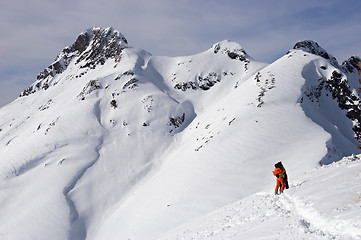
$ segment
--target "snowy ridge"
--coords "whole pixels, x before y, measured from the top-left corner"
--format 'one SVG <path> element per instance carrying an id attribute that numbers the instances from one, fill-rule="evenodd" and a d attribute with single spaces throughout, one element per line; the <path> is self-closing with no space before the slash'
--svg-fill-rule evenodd
<path id="1" fill-rule="evenodd" d="M 350 207 L 348 211 L 350 215 L 340 215 L 333 205 L 327 206 L 334 211 L 327 217 L 323 211 L 323 200 L 330 196 L 305 193 L 327 188 L 331 183 L 323 181 L 320 187 L 304 173 L 321 165 L 334 162 L 352 154 L 359 154 L 361 111 L 359 96 L 354 90 L 355 71 L 342 71 L 322 54 L 298 47 L 271 64 L 256 62 L 238 43 L 223 41 L 215 44 L 207 51 L 190 56 L 175 57 L 153 56 L 144 50 L 129 46 L 124 36 L 113 29 L 92 28 L 80 34 L 73 45 L 64 49 L 57 58 L 17 100 L 0 109 L 0 206 L 0 239 L 158 239 L 182 226 L 190 230 L 187 234 L 177 231 L 168 238 L 194 237 L 193 229 L 203 229 L 208 234 L 238 238 L 247 236 L 248 223 L 263 222 L 270 223 L 260 226 L 259 239 L 269 239 L 271 228 L 279 221 L 292 221 L 282 232 L 299 238 L 324 239 L 335 237 L 358 238 L 359 217 L 355 217 L 355 226 L 346 227 L 359 209 Z M 282 160 L 293 182 L 292 188 L 280 199 L 270 194 L 274 189 L 273 164 Z M 229 233 L 223 218 L 217 223 L 206 218 L 205 224 L 192 221 L 222 210 L 226 206 L 234 223 L 240 220 L 240 225 L 231 225 Z M 354 181 L 360 177 L 351 169 L 358 169 L 359 159 L 345 166 L 337 167 L 341 175 L 346 172 Z M 332 179 L 332 184 L 342 186 L 347 203 L 356 198 L 360 191 L 340 182 L 335 184 Z M 337 174 L 331 166 L 315 171 L 314 177 Z M 330 223 L 338 231 L 332 231 L 314 223 L 318 218 Z M 315 204 L 311 212 L 303 211 L 308 202 Z M 335 194 L 340 201 L 334 202 L 344 204 L 343 197 Z M 345 224 L 337 221 L 337 217 L 343 218 Z M 210 232 L 216 225 L 219 232 Z M 233 207 L 234 202 L 243 203 Z M 298 232 L 300 225 L 304 231 Z"/>

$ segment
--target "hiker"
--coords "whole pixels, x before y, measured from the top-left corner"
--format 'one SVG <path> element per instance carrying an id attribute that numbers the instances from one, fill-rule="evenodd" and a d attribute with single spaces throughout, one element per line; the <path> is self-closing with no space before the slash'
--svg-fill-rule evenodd
<path id="1" fill-rule="evenodd" d="M 282 162 L 279 162 L 275 164 L 275 169 L 273 172 L 273 173 L 277 178 L 275 192 L 275 194 L 278 194 L 278 190 L 280 187 L 280 194 L 283 193 L 283 192 L 285 188 L 288 189 L 288 181 L 286 171 L 282 164 Z"/>

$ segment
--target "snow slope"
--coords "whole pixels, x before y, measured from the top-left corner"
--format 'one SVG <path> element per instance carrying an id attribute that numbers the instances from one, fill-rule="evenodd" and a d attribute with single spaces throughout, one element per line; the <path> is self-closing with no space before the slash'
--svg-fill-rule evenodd
<path id="1" fill-rule="evenodd" d="M 287 213 L 294 209 L 302 211 L 303 195 L 293 195 L 294 188 L 301 192 L 308 189 L 296 186 L 310 169 L 339 160 L 343 157 L 359 153 L 357 136 L 360 106 L 358 97 L 346 91 L 348 75 L 331 60 L 306 49 L 292 49 L 288 54 L 271 64 L 260 63 L 251 58 L 239 44 L 228 41 L 218 42 L 206 51 L 192 56 L 175 57 L 153 56 L 148 52 L 130 46 L 123 35 L 111 28 L 94 28 L 81 33 L 73 45 L 65 48 L 56 59 L 18 99 L 0 109 L 0 220 L 0 239 L 158 239 L 183 225 L 188 235 L 180 230 L 168 238 L 193 238 L 192 229 L 204 229 L 207 233 L 216 223 L 204 217 L 223 208 L 230 209 L 232 218 L 239 214 L 237 201 L 251 207 L 241 218 L 256 214 L 253 222 L 264 221 L 264 211 L 252 210 L 260 201 L 266 204 L 260 208 L 280 209 L 280 213 L 272 212 L 270 224 L 262 225 L 259 237 L 264 238 L 278 220 L 295 222 L 286 228 L 299 239 L 309 236 L 315 236 L 307 225 L 316 219 L 310 218 L 299 224 L 301 213 Z M 293 184 L 287 195 L 277 199 L 272 194 L 275 180 L 272 173 L 274 162 L 283 161 Z M 337 233 L 325 231 L 325 237 L 336 236 L 359 237 L 358 229 L 342 227 Z M 311 193 L 309 200 L 321 208 L 326 196 L 322 194 L 317 202 Z M 243 228 L 236 227 L 235 239 L 242 238 Z M 296 234 L 299 225 L 306 226 L 304 233 Z M 205 219 L 210 224 L 203 224 L 193 219 Z M 323 175 L 328 170 L 319 170 L 314 175 Z M 345 216 L 345 223 L 351 222 L 350 217 Z M 358 214 L 356 207 L 349 213 Z M 328 186 L 326 181 L 318 190 Z M 347 192 L 352 189 L 343 184 Z M 353 173 L 352 180 L 359 176 Z M 328 219 L 338 215 L 334 213 Z"/>
<path id="2" fill-rule="evenodd" d="M 355 182 L 349 187 L 349 179 L 360 180 L 361 162 L 360 155 L 345 158 L 334 164 L 313 169 L 307 172 L 295 181 L 291 181 L 290 189 L 282 195 L 276 195 L 266 192 L 260 192 L 249 196 L 192 221 L 174 230 L 161 239 L 361 239 L 361 200 L 360 181 Z"/>

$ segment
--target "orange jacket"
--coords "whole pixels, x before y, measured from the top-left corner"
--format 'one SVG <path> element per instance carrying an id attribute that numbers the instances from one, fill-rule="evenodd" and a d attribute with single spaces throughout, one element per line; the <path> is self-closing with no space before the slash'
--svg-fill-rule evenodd
<path id="1" fill-rule="evenodd" d="M 275 170 L 273 172 L 274 176 L 281 177 L 283 178 L 285 173 L 285 170 L 283 170 L 280 168 L 275 168 Z"/>

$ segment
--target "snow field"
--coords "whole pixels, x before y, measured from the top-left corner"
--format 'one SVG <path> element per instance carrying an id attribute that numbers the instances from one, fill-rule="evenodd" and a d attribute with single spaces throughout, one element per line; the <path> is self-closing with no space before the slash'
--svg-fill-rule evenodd
<path id="1" fill-rule="evenodd" d="M 337 163 L 329 166 L 312 170 L 304 174 L 300 179 L 290 182 L 290 188 L 281 195 L 273 195 L 272 193 L 260 192 L 252 195 L 221 208 L 214 212 L 207 214 L 169 232 L 160 239 L 231 239 L 347 239 L 361 239 L 360 196 L 360 185 L 358 181 L 352 188 L 348 187 L 346 181 L 340 181 L 340 176 L 346 175 L 350 178 L 359 177 L 361 165 L 360 155 L 344 159 L 341 164 Z M 338 191 L 329 191 L 329 186 L 338 189 Z M 341 199 L 339 195 L 347 195 Z M 327 179 L 321 178 L 327 175 Z"/>
<path id="2" fill-rule="evenodd" d="M 319 77 L 328 78 L 334 68 L 319 57 L 297 50 L 269 65 L 256 62 L 246 54 L 238 44 L 224 41 L 197 55 L 173 58 L 153 56 L 143 50 L 128 47 L 123 50 L 120 63 L 110 59 L 94 68 L 80 68 L 75 58 L 65 71 L 49 80 L 50 87 L 17 100 L 0 110 L 0 206 L 0 239 L 157 239 L 221 239 L 356 239 L 360 237 L 360 189 L 358 184 L 348 185 L 347 175 L 354 181 L 359 179 L 359 157 L 312 171 L 322 161 L 329 163 L 349 153 L 357 153 L 351 130 L 347 132 L 350 122 L 340 113 L 336 117 L 329 112 L 340 112 L 336 102 L 323 94 L 319 104 L 306 99 L 303 90 L 315 88 Z M 289 174 L 291 188 L 282 196 L 272 196 L 275 182 L 272 172 L 274 163 L 282 160 Z M 325 64 L 327 71 L 318 70 Z"/>

